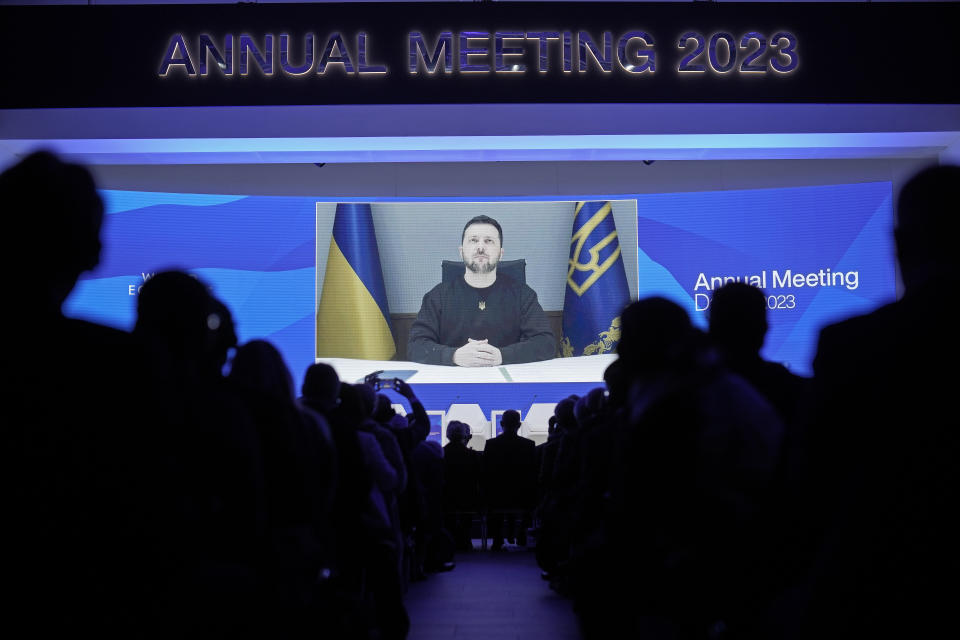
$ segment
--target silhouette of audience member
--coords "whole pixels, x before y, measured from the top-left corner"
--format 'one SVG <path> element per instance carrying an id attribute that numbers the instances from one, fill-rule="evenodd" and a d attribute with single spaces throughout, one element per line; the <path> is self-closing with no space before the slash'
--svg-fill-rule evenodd
<path id="1" fill-rule="evenodd" d="M 538 484 L 543 495 L 537 507 L 541 525 L 537 535 L 536 554 L 538 564 L 544 572 L 543 578 L 556 577 L 557 568 L 568 559 L 570 546 L 569 525 L 574 515 L 574 488 L 569 484 L 570 477 L 557 471 L 559 456 L 564 454 L 573 466 L 574 446 L 564 446 L 567 437 L 578 428 L 573 408 L 580 397 L 573 395 L 559 401 L 554 409 L 554 432 L 542 446 L 543 450 L 538 472 Z"/>
<path id="2" fill-rule="evenodd" d="M 317 363 L 307 368 L 301 390 L 300 405 L 307 411 L 323 416 L 327 421 L 336 451 L 337 487 L 332 509 L 332 521 L 336 546 L 335 563 L 328 587 L 337 601 L 328 624 L 337 636 L 353 638 L 366 638 L 369 623 L 363 600 L 365 568 L 370 559 L 370 540 L 375 536 L 368 531 L 370 498 L 373 483 L 355 430 L 363 418 L 363 410 L 355 389 L 350 385 L 341 383 L 335 370 L 329 364 Z M 383 523 L 375 518 L 374 523 L 382 527 Z M 378 561 L 386 562 L 381 556 Z"/>
<path id="3" fill-rule="evenodd" d="M 364 458 L 365 465 L 373 480 L 373 489 L 372 496 L 376 511 L 384 528 L 391 531 L 389 538 L 393 538 L 393 511 L 390 505 L 396 494 L 403 490 L 406 482 L 406 469 L 394 435 L 373 421 L 371 413 L 376 401 L 376 393 L 366 384 L 351 385 L 360 401 L 363 415 L 357 424 L 357 436 Z M 388 445 L 388 449 L 381 445 L 381 439 Z M 381 429 L 386 435 L 377 436 Z M 390 456 L 385 452 L 390 450 Z M 395 546 L 395 540 L 390 543 Z"/>
<path id="4" fill-rule="evenodd" d="M 647 634 L 653 626 L 667 637 L 702 637 L 721 619 L 734 627 L 753 596 L 743 567 L 754 567 L 755 529 L 780 452 L 782 425 L 772 407 L 748 384 L 725 370 L 681 307 L 656 296 L 629 305 L 622 314 L 623 333 L 618 348 L 623 374 L 631 380 L 624 425 L 617 435 L 613 463 L 618 469 L 612 490 L 608 528 L 611 547 L 620 550 L 617 569 L 632 577 L 633 589 L 621 590 L 607 587 L 616 583 L 616 572 L 580 589 L 578 605 L 587 637 L 605 637 L 623 627 Z"/>
<path id="5" fill-rule="evenodd" d="M 309 366 L 305 374 L 301 390 L 300 404 L 309 407 L 321 415 L 325 415 L 335 409 L 338 403 L 340 383 L 339 377 L 333 367 L 325 363 L 316 363 Z"/>
<path id="6" fill-rule="evenodd" d="M 343 406 L 342 385 L 334 368 L 325 363 L 316 363 L 307 368 L 301 389 L 300 406 L 307 412 L 326 420 L 336 453 L 337 487 L 333 507 L 333 519 L 336 535 L 338 561 L 351 566 L 357 563 L 357 554 L 361 553 L 357 547 L 360 534 L 360 511 L 366 503 L 372 480 L 366 472 L 363 454 L 354 428 L 362 418 L 362 408 Z M 340 574 L 350 571 L 344 568 L 335 573 Z M 358 402 L 355 392 L 349 396 Z"/>
<path id="7" fill-rule="evenodd" d="M 389 407 L 389 402 L 384 396 L 377 394 L 369 384 L 353 385 L 362 404 L 364 416 L 358 426 L 357 436 L 364 454 L 365 461 L 374 481 L 374 500 L 394 539 L 392 546 L 399 554 L 399 527 L 396 502 L 397 495 L 405 489 L 407 482 L 407 470 L 396 438 L 392 432 L 375 420 L 375 413 L 378 405 Z M 381 409 L 381 415 L 386 416 L 386 410 Z"/>
<path id="8" fill-rule="evenodd" d="M 717 289 L 713 294 L 709 312 L 709 336 L 728 369 L 744 378 L 772 404 L 786 425 L 795 422 L 799 402 L 805 391 L 805 380 L 791 372 L 781 364 L 764 360 L 760 354 L 768 328 L 766 295 L 758 288 L 744 283 L 730 282 Z"/>
<path id="9" fill-rule="evenodd" d="M 547 440 L 536 445 L 535 450 L 535 465 L 537 481 L 537 490 L 535 504 L 539 506 L 544 497 L 546 488 L 542 474 L 544 456 L 550 442 L 558 438 L 558 433 L 557 420 L 555 415 L 551 415 L 548 420 Z"/>
<path id="10" fill-rule="evenodd" d="M 340 505 L 340 515 L 335 515 L 338 541 L 338 559 L 344 579 L 343 591 L 357 594 L 368 600 L 367 605 L 372 607 L 372 631 L 382 638 L 403 638 L 408 631 L 409 621 L 402 602 L 402 586 L 399 574 L 399 551 L 383 491 L 394 490 L 398 477 L 379 447 L 368 412 L 373 407 L 373 400 L 363 400 L 364 386 L 341 383 L 338 403 L 330 418 L 334 438 L 340 437 L 345 447 L 352 447 L 358 456 L 356 466 L 341 476 L 341 483 L 351 481 L 359 483 L 358 490 L 352 490 Z M 344 622 L 346 636 L 365 637 L 370 620 L 352 619 Z M 353 615 L 364 615 L 361 607 Z"/>
<path id="11" fill-rule="evenodd" d="M 389 398 L 383 394 L 376 394 L 372 419 L 372 432 L 377 441 L 386 460 L 397 475 L 395 489 L 385 494 L 391 523 L 395 533 L 397 549 L 404 549 L 399 508 L 399 496 L 405 491 L 408 484 L 408 471 L 404 455 L 394 431 L 390 427 L 391 421 L 396 415 Z"/>
<path id="12" fill-rule="evenodd" d="M 139 522 L 133 511 L 142 498 L 133 474 L 142 449 L 141 430 L 129 428 L 138 384 L 138 364 L 129 333 L 64 316 L 60 310 L 81 274 L 98 266 L 101 248 L 100 231 L 105 209 L 87 169 L 62 161 L 49 152 L 34 152 L 0 174 L 0 205 L 10 246 L 5 254 L 8 321 L 15 325 L 6 346 L 4 421 L 7 482 L 6 530 L 10 553 L 7 565 L 9 627 L 30 629 L 31 635 L 50 636 L 74 633 L 80 628 L 96 628 L 100 636 L 128 636 L 143 614 L 142 581 L 128 560 L 139 546 Z"/>
<path id="13" fill-rule="evenodd" d="M 931 638 L 953 625 L 956 590 L 956 541 L 960 536 L 953 517 L 958 501 L 958 430 L 952 416 L 958 351 L 953 296 L 960 281 L 960 257 L 954 244 L 960 235 L 960 166 L 941 166 L 922 171 L 903 186 L 898 198 L 895 240 L 905 292 L 902 299 L 872 312 L 822 329 L 814 365 L 815 415 L 810 425 L 809 456 L 814 500 L 823 505 L 824 534 L 815 571 L 806 634 L 828 637 L 866 637 L 881 634 Z"/>
<path id="14" fill-rule="evenodd" d="M 538 484 L 539 482 L 539 470 L 542 466 L 545 445 L 553 438 L 555 440 L 558 435 L 557 419 L 555 415 L 551 415 L 548 420 L 547 440 L 541 443 L 536 445 L 536 463 L 538 471 Z"/>
<path id="15" fill-rule="evenodd" d="M 809 395 L 809 380 L 792 373 L 782 364 L 765 360 L 760 355 L 768 328 L 766 295 L 760 289 L 745 283 L 730 282 L 714 291 L 709 312 L 709 336 L 727 368 L 747 381 L 774 406 L 785 426 L 782 455 L 771 491 L 770 505 L 771 511 L 765 523 L 770 529 L 766 537 L 766 575 L 763 579 L 771 596 L 795 585 L 799 574 L 809 561 L 810 519 L 802 488 L 804 434 L 798 414 L 802 403 Z"/>
<path id="16" fill-rule="evenodd" d="M 331 481 L 333 490 L 330 495 L 331 503 L 326 506 L 330 521 L 324 526 L 324 533 L 328 536 L 326 543 L 328 548 L 326 555 L 330 560 L 329 572 L 324 574 L 329 578 L 340 576 L 337 567 L 337 515 L 343 512 L 343 501 L 339 496 L 341 482 L 350 477 L 350 472 L 343 471 L 340 467 L 344 462 L 358 464 L 360 459 L 359 449 L 354 440 L 351 447 L 348 443 L 347 452 L 341 452 L 337 447 L 337 439 L 327 417 L 337 408 L 339 401 L 340 380 L 334 368 L 325 363 L 316 363 L 309 366 L 305 374 L 301 389 L 301 394 L 296 403 L 301 414 L 308 423 L 312 423 L 321 433 L 323 438 L 328 442 L 333 457 L 330 462 L 330 470 L 333 474 Z M 354 490 L 347 488 L 342 490 L 349 494 Z"/>
<path id="17" fill-rule="evenodd" d="M 516 410 L 508 410 L 502 415 L 501 422 L 503 433 L 486 442 L 483 457 L 483 486 L 489 509 L 489 532 L 494 550 L 502 549 L 504 542 L 504 520 L 506 517 L 506 536 L 509 542 L 525 546 L 527 529 L 530 525 L 530 517 L 536 490 L 536 455 L 534 442 L 518 435 L 521 424 L 520 415 Z M 521 510 L 527 513 L 519 518 L 510 514 L 497 513 L 503 510 Z"/>
<path id="18" fill-rule="evenodd" d="M 294 400 L 292 378 L 279 352 L 267 341 L 253 340 L 237 348 L 228 378 L 243 394 L 257 427 L 262 454 L 267 516 L 268 544 L 263 574 L 265 582 L 263 589 L 273 632 L 281 635 L 320 629 L 316 619 L 315 586 L 319 575 L 333 567 L 333 535 L 330 517 L 336 479 L 335 455 L 328 426 L 320 416 L 301 412 Z"/>
<path id="19" fill-rule="evenodd" d="M 607 411 L 607 391 L 602 388 L 594 388 L 575 404 L 574 413 L 580 426 L 579 487 L 578 494 L 579 504 L 577 509 L 580 521 L 576 527 L 581 538 L 586 536 L 586 529 L 593 527 L 602 515 L 603 505 L 603 496 L 609 484 L 609 468 L 606 461 L 615 442 L 614 422 L 610 421 Z"/>
<path id="20" fill-rule="evenodd" d="M 427 437 L 430 429 L 429 416 L 410 385 L 401 380 L 396 379 L 392 390 L 408 401 L 411 412 L 406 416 L 396 414 L 392 407 L 392 403 L 385 393 L 379 393 L 375 412 L 379 412 L 378 422 L 388 429 L 397 442 L 407 474 L 406 490 L 399 497 L 399 507 L 401 528 L 406 534 L 419 524 L 420 512 L 418 483 L 412 481 L 413 471 L 411 461 L 412 454 L 417 445 Z"/>
<path id="21" fill-rule="evenodd" d="M 8 237 L 20 243 L 21 255 L 30 255 L 29 278 L 11 278 L 7 286 L 9 292 L 17 293 L 17 300 L 31 310 L 31 325 L 62 319 L 61 307 L 82 273 L 93 269 L 99 264 L 101 247 L 100 236 L 104 207 L 91 175 L 84 167 L 61 161 L 50 152 L 41 151 L 33 153 L 0 174 L 0 192 L 4 196 L 0 205 L 8 215 L 6 221 Z M 13 263 L 17 252 L 9 251 L 6 258 L 12 274 L 21 271 L 24 265 Z"/>
<path id="22" fill-rule="evenodd" d="M 443 498 L 444 476 L 443 451 L 439 443 L 425 439 L 429 429 L 428 425 L 427 430 L 419 429 L 417 433 L 418 440 L 411 453 L 411 476 L 415 489 L 416 502 L 418 515 L 417 522 L 416 542 L 418 554 L 418 565 L 428 572 L 448 571 L 454 568 L 453 559 L 454 549 L 449 534 L 443 527 Z"/>
<path id="23" fill-rule="evenodd" d="M 471 432 L 470 426 L 460 421 L 452 420 L 447 424 L 446 435 L 449 442 L 443 448 L 444 482 L 443 495 L 443 505 L 446 527 L 451 533 L 458 551 L 473 551 L 471 531 L 473 520 L 473 512 L 480 510 L 480 490 L 481 454 L 468 448 Z"/>
<path id="24" fill-rule="evenodd" d="M 554 409 L 554 416 L 555 428 L 553 437 L 548 437 L 548 441 L 544 445 L 543 457 L 538 471 L 539 475 L 539 483 L 543 486 L 545 491 L 554 490 L 564 485 L 564 480 L 562 472 L 558 478 L 556 467 L 558 457 L 563 449 L 563 443 L 567 435 L 575 432 L 578 426 L 573 409 L 580 396 L 572 395 L 557 403 Z"/>
<path id="25" fill-rule="evenodd" d="M 158 273 L 143 285 L 138 300 L 138 314 L 134 335 L 141 344 L 150 376 L 140 400 L 143 425 L 151 434 L 153 490 L 146 503 L 153 505 L 154 562 L 143 569 L 157 581 L 159 589 L 156 615 L 163 618 L 166 632 L 187 624 L 198 634 L 239 633 L 257 626 L 258 577 L 268 527 L 260 439 L 253 416 L 242 394 L 222 377 L 221 369 L 236 336 L 228 313 L 197 278 L 182 272 Z"/>

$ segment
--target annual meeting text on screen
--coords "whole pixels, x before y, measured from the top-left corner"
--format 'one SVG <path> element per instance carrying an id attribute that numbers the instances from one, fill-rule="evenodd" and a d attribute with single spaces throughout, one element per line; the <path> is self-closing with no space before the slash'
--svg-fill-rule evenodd
<path id="1" fill-rule="evenodd" d="M 404 74 L 425 76 L 452 75 L 549 73 L 558 69 L 563 73 L 618 73 L 636 76 L 655 74 L 658 70 L 657 39 L 648 31 L 633 29 L 614 34 L 611 30 L 592 34 L 586 31 L 444 31 L 431 36 L 414 30 L 406 34 L 405 44 L 382 49 L 367 32 L 348 33 L 334 32 L 322 37 L 310 32 L 296 38 L 286 33 L 253 36 L 246 33 L 212 36 L 204 33 L 195 37 L 182 33 L 171 35 L 159 66 L 159 77 L 248 76 L 254 72 L 261 76 L 296 78 L 322 76 L 332 73 L 354 76 L 388 75 L 391 71 L 387 58 L 403 60 Z M 691 30 L 676 34 L 659 52 L 667 70 L 684 75 L 712 74 L 731 75 L 784 75 L 793 73 L 799 65 L 798 38 L 789 30 L 767 33 L 751 30 L 736 33 L 721 31 L 707 33 Z M 389 58 L 390 51 L 404 58 Z"/>

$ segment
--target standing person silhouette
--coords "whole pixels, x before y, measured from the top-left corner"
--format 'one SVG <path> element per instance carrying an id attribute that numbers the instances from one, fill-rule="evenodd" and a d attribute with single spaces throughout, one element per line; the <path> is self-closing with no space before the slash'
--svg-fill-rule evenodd
<path id="1" fill-rule="evenodd" d="M 521 425 L 520 414 L 514 410 L 507 410 L 500 419 L 504 433 L 486 442 L 483 457 L 484 490 L 491 513 L 489 522 L 490 536 L 493 540 L 492 548 L 499 551 L 504 545 L 503 515 L 496 514 L 496 510 L 530 510 L 533 506 L 536 488 L 536 454 L 534 442 L 517 434 Z M 526 529 L 530 524 L 528 515 L 518 518 L 507 514 L 506 537 L 522 546 L 526 545 Z"/>
<path id="2" fill-rule="evenodd" d="M 709 337 L 730 370 L 744 378 L 772 404 L 786 425 L 795 421 L 799 402 L 805 390 L 805 379 L 792 373 L 782 364 L 765 360 L 760 354 L 768 330 L 767 315 L 767 300 L 762 290 L 749 284 L 730 282 L 717 289 L 713 294 L 710 306 L 709 327 Z"/>
<path id="3" fill-rule="evenodd" d="M 480 504 L 480 474 L 482 457 L 479 452 L 469 449 L 467 445 L 471 437 L 470 426 L 462 422 L 453 420 L 448 423 L 446 433 L 449 443 L 443 447 L 444 478 L 443 501 L 446 528 L 452 533 L 457 551 L 472 551 L 471 529 L 473 520 L 471 512 L 478 511 Z"/>
<path id="4" fill-rule="evenodd" d="M 129 333 L 65 316 L 61 308 L 81 275 L 99 265 L 104 207 L 90 172 L 44 151 L 32 153 L 0 174 L 0 201 L 9 245 L 5 253 L 7 320 L 14 327 L 7 340 L 4 415 L 7 541 L 16 552 L 10 555 L 4 572 L 12 589 L 7 603 L 11 628 L 29 628 L 34 636 L 51 636 L 75 633 L 78 628 L 97 629 L 98 636 L 128 637 L 139 620 L 143 577 L 137 574 L 128 559 L 141 546 L 135 513 L 139 503 L 133 452 L 139 450 L 140 431 L 130 426 L 139 368 Z"/>
<path id="5" fill-rule="evenodd" d="M 958 503 L 960 437 L 955 418 L 956 364 L 960 359 L 953 299 L 960 283 L 960 257 L 954 244 L 960 233 L 960 166 L 940 166 L 922 171 L 904 186 L 898 198 L 895 240 L 905 293 L 901 299 L 870 313 L 822 329 L 814 365 L 815 403 L 809 438 L 809 465 L 815 501 L 823 506 L 820 515 L 823 532 L 812 587 L 805 632 L 820 637 L 870 637 L 879 633 L 915 637 L 932 637 L 953 623 L 956 594 L 956 541 L 960 536 L 953 517 Z"/>

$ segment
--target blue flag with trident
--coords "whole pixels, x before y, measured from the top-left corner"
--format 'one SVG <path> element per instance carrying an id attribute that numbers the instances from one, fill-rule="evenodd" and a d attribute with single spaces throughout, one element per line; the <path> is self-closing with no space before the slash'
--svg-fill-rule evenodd
<path id="1" fill-rule="evenodd" d="M 620 312 L 630 301 L 629 288 L 612 210 L 612 203 L 608 201 L 576 202 L 563 313 L 561 351 L 563 357 L 599 354 L 614 352 L 620 337 Z"/>
<path id="2" fill-rule="evenodd" d="M 390 318 L 370 204 L 339 203 L 337 207 L 321 296 L 317 311 L 317 356 L 382 360 L 389 360 L 395 355 L 395 345 L 392 335 Z"/>

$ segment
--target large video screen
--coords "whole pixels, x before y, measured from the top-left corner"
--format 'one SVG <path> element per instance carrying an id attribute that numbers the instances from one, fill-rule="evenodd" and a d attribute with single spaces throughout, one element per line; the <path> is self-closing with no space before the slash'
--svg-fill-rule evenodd
<path id="1" fill-rule="evenodd" d="M 421 382 L 517 382 L 602 381 L 603 372 L 614 357 L 621 309 L 637 296 L 636 200 L 602 199 L 586 201 L 419 202 L 317 203 L 317 306 L 316 356 L 353 376 L 377 363 L 376 368 Z"/>
<path id="2" fill-rule="evenodd" d="M 878 306 L 895 296 L 890 182 L 755 190 L 599 196 L 566 201 L 544 199 L 432 201 L 334 200 L 317 198 L 102 191 L 106 206 L 101 265 L 83 277 L 65 305 L 66 314 L 126 329 L 133 328 L 138 288 L 158 270 L 181 267 L 203 279 L 233 312 L 239 339 L 267 338 L 280 349 L 298 382 L 307 366 L 318 359 L 334 363 L 344 380 L 354 381 L 375 370 L 423 384 L 543 383 L 548 384 L 599 383 L 619 336 L 618 310 L 630 299 L 663 294 L 686 307 L 697 325 L 705 326 L 710 293 L 728 277 L 755 283 L 767 292 L 770 328 L 764 354 L 802 374 L 809 374 L 818 331 L 823 324 Z M 471 361 L 458 362 L 457 349 L 474 344 Z"/>

